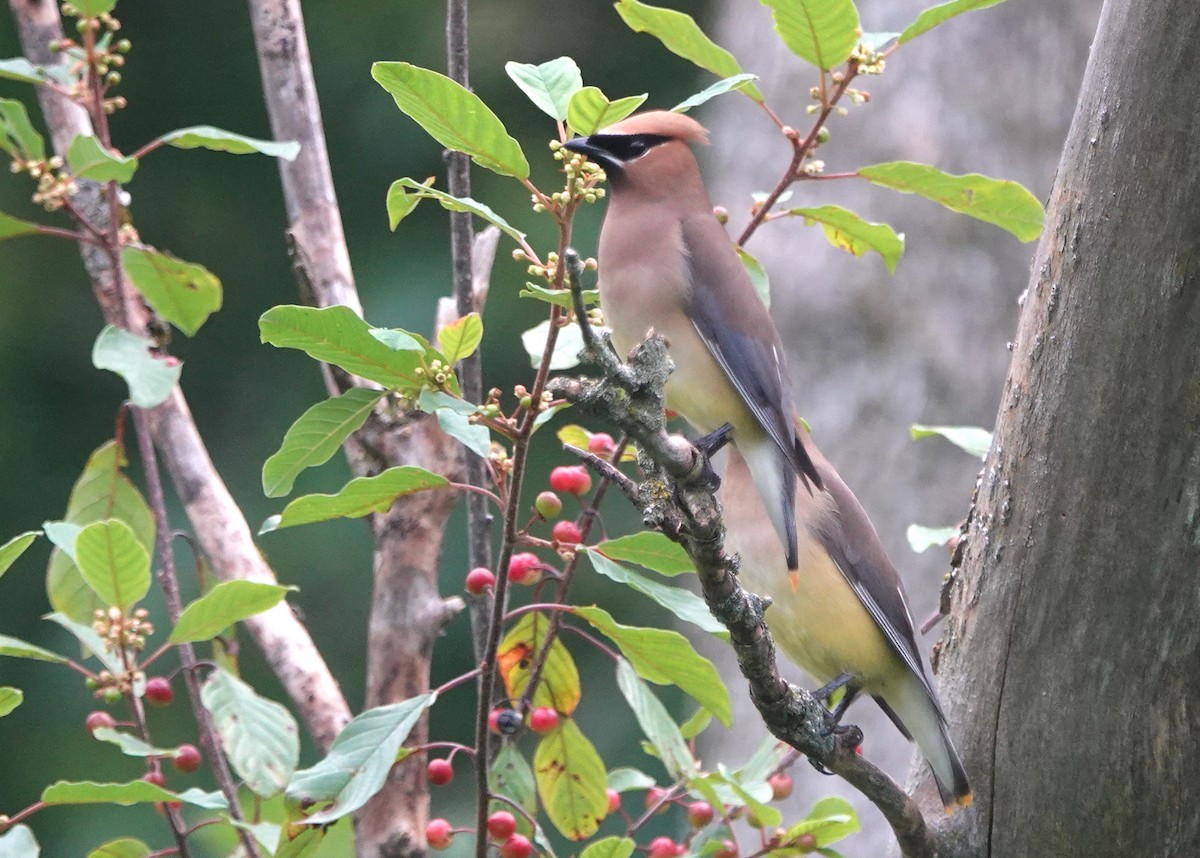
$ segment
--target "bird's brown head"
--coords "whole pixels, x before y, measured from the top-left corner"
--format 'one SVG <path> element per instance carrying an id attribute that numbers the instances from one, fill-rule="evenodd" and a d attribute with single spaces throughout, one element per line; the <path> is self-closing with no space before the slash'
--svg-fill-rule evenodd
<path id="1" fill-rule="evenodd" d="M 652 183 L 666 190 L 674 187 L 677 191 L 681 182 L 699 182 L 699 172 L 688 144 L 707 144 L 707 133 L 699 123 L 684 114 L 667 111 L 651 111 L 631 116 L 590 136 L 575 138 L 564 144 L 566 148 L 584 155 L 604 168 L 615 191 L 619 194 L 622 186 L 644 186 Z"/>

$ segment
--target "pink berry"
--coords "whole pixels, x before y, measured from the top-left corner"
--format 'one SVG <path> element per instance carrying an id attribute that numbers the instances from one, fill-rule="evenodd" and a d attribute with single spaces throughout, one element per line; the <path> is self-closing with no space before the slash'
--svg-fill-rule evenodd
<path id="1" fill-rule="evenodd" d="M 695 828 L 701 828 L 708 824 L 714 819 L 715 815 L 714 809 L 709 803 L 702 801 L 698 801 L 692 803 L 687 806 L 687 817 L 690 825 Z"/>
<path id="2" fill-rule="evenodd" d="M 611 788 L 607 790 L 608 808 L 608 813 L 611 814 L 617 811 L 621 805 L 621 795 L 615 790 Z"/>
<path id="3" fill-rule="evenodd" d="M 442 786 L 450 783 L 453 779 L 453 770 L 449 759 L 439 758 L 428 761 L 426 773 L 428 781 L 432 784 L 438 786 Z"/>
<path id="4" fill-rule="evenodd" d="M 811 833 L 803 833 L 795 841 L 795 845 L 800 853 L 805 854 L 814 852 L 818 846 L 817 838 Z"/>
<path id="5" fill-rule="evenodd" d="M 147 701 L 158 706 L 168 706 L 173 700 L 173 690 L 169 681 L 163 677 L 152 677 L 146 681 L 144 696 Z"/>
<path id="6" fill-rule="evenodd" d="M 152 784 L 156 786 L 166 788 L 166 780 L 160 771 L 149 771 L 142 776 L 141 780 Z"/>
<path id="7" fill-rule="evenodd" d="M 533 850 L 532 845 L 528 838 L 520 834 L 512 834 L 500 847 L 500 855 L 504 858 L 529 858 Z"/>
<path id="8" fill-rule="evenodd" d="M 434 850 L 443 850 L 449 847 L 453 838 L 453 832 L 450 824 L 445 818 L 436 818 L 428 822 L 425 834 L 427 844 Z"/>
<path id="9" fill-rule="evenodd" d="M 667 836 L 654 838 L 648 846 L 648 854 L 649 858 L 674 858 L 681 854 L 680 845 Z"/>
<path id="10" fill-rule="evenodd" d="M 178 747 L 173 758 L 173 763 L 176 769 L 185 773 L 191 773 L 197 771 L 200 767 L 202 763 L 202 756 L 198 748 L 190 744 L 185 744 Z"/>
<path id="11" fill-rule="evenodd" d="M 644 798 L 644 804 L 647 811 L 658 804 L 666 793 L 665 789 L 656 786 L 648 789 Z M 665 802 L 658 808 L 657 813 L 664 813 L 669 806 L 669 802 Z"/>
<path id="12" fill-rule="evenodd" d="M 559 716 L 557 711 L 550 707 L 537 707 L 530 712 L 529 721 L 530 729 L 540 734 L 546 733 L 557 727 L 559 722 Z"/>
<path id="13" fill-rule="evenodd" d="M 713 853 L 712 858 L 737 858 L 738 854 L 737 848 L 733 841 L 729 840 L 723 840 L 717 851 Z"/>
<path id="14" fill-rule="evenodd" d="M 563 520 L 555 524 L 552 530 L 552 535 L 555 541 L 565 545 L 574 545 L 579 544 L 582 540 L 582 534 L 580 529 L 573 521 Z"/>
<path id="15" fill-rule="evenodd" d="M 490 570 L 482 567 L 478 567 L 471 570 L 466 576 L 465 585 L 467 592 L 473 595 L 479 595 L 485 591 L 493 588 L 495 583 L 495 576 Z"/>
<path id="16" fill-rule="evenodd" d="M 615 442 L 611 435 L 601 432 L 591 434 L 588 443 L 588 451 L 599 456 L 606 456 L 611 454 L 615 448 Z"/>
<path id="17" fill-rule="evenodd" d="M 579 496 L 590 490 L 592 482 L 591 477 L 585 466 L 562 466 L 554 468 L 551 472 L 549 480 L 551 487 L 559 492 L 564 492 Z"/>
<path id="18" fill-rule="evenodd" d="M 95 729 L 104 728 L 113 729 L 116 725 L 115 720 L 109 713 L 97 710 L 88 714 L 85 720 L 85 729 L 90 733 L 94 733 Z"/>
<path id="19" fill-rule="evenodd" d="M 768 783 L 771 787 L 773 795 L 773 800 L 778 801 L 784 800 L 792 794 L 794 786 L 792 777 L 785 773 L 781 772 L 773 775 L 768 778 Z"/>
<path id="20" fill-rule="evenodd" d="M 561 514 L 563 506 L 561 499 L 554 491 L 544 491 L 539 494 L 535 500 L 534 505 L 536 511 L 543 518 L 549 520 L 556 518 Z"/>
<path id="21" fill-rule="evenodd" d="M 496 811 L 489 816 L 487 822 L 488 835 L 494 840 L 504 842 L 516 832 L 516 819 L 512 814 L 506 811 Z"/>
<path id="22" fill-rule="evenodd" d="M 510 583 L 521 585 L 531 585 L 540 580 L 542 563 L 537 556 L 528 552 L 521 552 L 511 556 L 508 568 L 508 578 Z"/>

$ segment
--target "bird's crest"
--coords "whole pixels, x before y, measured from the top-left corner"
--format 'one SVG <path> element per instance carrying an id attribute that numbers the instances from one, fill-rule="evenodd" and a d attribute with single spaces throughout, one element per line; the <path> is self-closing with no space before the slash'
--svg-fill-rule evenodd
<path id="1" fill-rule="evenodd" d="M 613 125 L 601 130 L 600 134 L 611 135 L 621 134 L 626 135 L 649 134 L 659 135 L 696 144 L 708 144 L 707 130 L 695 120 L 683 114 L 669 111 L 649 111 L 643 113 L 635 114 Z"/>

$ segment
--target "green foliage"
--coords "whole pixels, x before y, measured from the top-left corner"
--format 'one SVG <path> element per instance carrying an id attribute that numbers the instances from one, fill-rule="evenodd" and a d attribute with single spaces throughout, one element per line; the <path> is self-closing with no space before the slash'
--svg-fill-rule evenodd
<path id="1" fill-rule="evenodd" d="M 222 292 L 220 281 L 203 266 L 186 262 L 152 249 L 127 246 L 122 251 L 121 259 L 122 267 L 134 285 L 158 315 L 189 336 L 194 336 L 210 314 L 221 308 Z"/>
<path id="2" fill-rule="evenodd" d="M 713 618 L 703 600 L 690 591 L 660 583 L 614 561 L 595 551 L 588 551 L 587 555 L 595 571 L 614 581 L 624 584 L 648 597 L 670 611 L 681 620 L 692 623 L 705 631 L 721 637 L 727 637 L 727 633 L 723 626 Z"/>
<path id="3" fill-rule="evenodd" d="M 759 261 L 752 254 L 738 246 L 737 253 L 753 285 L 758 296 L 769 310 L 771 303 L 769 276 Z"/>
<path id="4" fill-rule="evenodd" d="M 258 153 L 293 161 L 300 152 L 300 144 L 294 141 L 272 141 L 260 140 L 210 126 L 195 126 L 175 130 L 157 138 L 157 142 L 181 149 L 193 149 L 200 148 L 232 154 L 245 154 Z"/>
<path id="5" fill-rule="evenodd" d="M 616 674 L 618 687 L 628 703 L 642 731 L 649 741 L 652 749 L 673 780 L 687 779 L 698 772 L 698 765 L 678 727 L 661 702 L 641 680 L 628 660 L 622 658 L 617 660 Z"/>
<path id="6" fill-rule="evenodd" d="M 547 816 L 564 837 L 577 841 L 593 836 L 607 812 L 607 800 L 604 764 L 592 745 L 572 719 L 566 718 L 539 741 L 534 755 L 533 766 L 538 792 Z"/>
<path id="7" fill-rule="evenodd" d="M 9 540 L 0 546 L 0 576 L 2 576 L 25 551 L 41 533 L 41 531 L 27 531 Z"/>
<path id="8" fill-rule="evenodd" d="M 316 494 L 303 496 L 289 503 L 281 515 L 269 518 L 259 532 L 264 533 L 283 528 L 329 520 L 340 517 L 353 518 L 386 511 L 397 498 L 415 492 L 448 486 L 446 478 L 415 466 L 395 466 L 373 477 L 363 477 L 352 480 L 336 494 Z"/>
<path id="9" fill-rule="evenodd" d="M 858 43 L 860 26 L 858 13 L 852 0 L 760 0 L 772 10 L 776 30 L 787 47 L 796 55 L 822 70 L 830 70 L 846 61 Z"/>
<path id="10" fill-rule="evenodd" d="M 118 838 L 102 845 L 88 854 L 88 858 L 147 858 L 151 853 L 150 848 L 142 841 L 132 838 Z"/>
<path id="11" fill-rule="evenodd" d="M 691 109 L 699 106 L 719 95 L 732 91 L 748 89 L 753 81 L 758 79 L 756 75 L 746 73 L 742 73 L 719 80 L 670 109 L 674 112 L 686 112 Z"/>
<path id="12" fill-rule="evenodd" d="M 202 688 L 201 698 L 204 706 L 211 712 L 222 746 L 236 775 L 257 797 L 268 798 L 283 791 L 295 773 L 300 751 L 298 726 L 288 710 L 283 705 L 259 696 L 249 685 L 227 671 L 218 669 L 209 674 Z"/>
<path id="13" fill-rule="evenodd" d="M 472 312 L 444 326 L 438 334 L 437 343 L 439 349 L 449 363 L 454 364 L 471 355 L 476 351 L 483 337 L 483 326 L 480 316 L 477 312 Z"/>
<path id="14" fill-rule="evenodd" d="M 643 531 L 636 533 L 608 539 L 594 546 L 594 550 L 613 560 L 632 562 L 664 575 L 673 576 L 694 570 L 694 564 L 679 544 L 672 541 L 662 533 L 651 531 Z M 575 445 L 586 448 L 586 442 L 581 445 Z"/>
<path id="15" fill-rule="evenodd" d="M 14 160 L 35 161 L 45 161 L 46 155 L 44 139 L 33 127 L 24 104 L 18 100 L 0 98 L 0 149 L 10 155 Z"/>
<path id="16" fill-rule="evenodd" d="M 495 212 L 490 207 L 470 198 L 459 198 L 435 188 L 428 184 L 421 184 L 409 178 L 403 178 L 391 183 L 386 199 L 390 229 L 395 230 L 402 219 L 412 212 L 421 199 L 434 199 L 449 211 L 468 212 L 495 226 L 522 244 L 526 235 L 515 228 L 505 219 Z"/>
<path id="17" fill-rule="evenodd" d="M 570 100 L 567 121 L 572 130 L 581 135 L 590 135 L 601 129 L 612 125 L 631 114 L 645 102 L 648 96 L 644 94 L 620 98 L 611 102 L 598 87 L 586 86 L 574 93 Z"/>
<path id="18" fill-rule="evenodd" d="M 173 753 L 171 749 L 156 747 L 131 734 L 118 731 L 114 729 L 101 727 L 92 731 L 93 737 L 97 740 L 117 745 L 124 754 L 135 757 L 170 757 Z"/>
<path id="19" fill-rule="evenodd" d="M 923 11 L 913 23 L 906 27 L 899 37 L 898 43 L 902 44 L 932 29 L 950 18 L 966 12 L 986 8 L 997 5 L 1004 0 L 951 0 Z"/>
<path id="20" fill-rule="evenodd" d="M 630 858 L 636 846 L 636 842 L 627 837 L 609 836 L 594 842 L 582 851 L 579 858 Z"/>
<path id="21" fill-rule="evenodd" d="M 882 257 L 889 273 L 893 273 L 904 249 L 904 237 L 887 224 L 869 222 L 847 209 L 834 205 L 827 205 L 819 207 L 806 207 L 790 209 L 789 213 L 804 218 L 806 225 L 819 224 L 823 233 L 830 244 L 855 256 L 862 256 L 868 251 L 874 251 Z"/>
<path id="22" fill-rule="evenodd" d="M 567 119 L 568 107 L 573 95 L 583 87 L 582 75 L 577 64 L 569 57 L 561 57 L 538 65 L 513 62 L 506 63 L 505 70 L 510 77 L 538 108 L 553 118 L 560 121 Z"/>
<path id="23" fill-rule="evenodd" d="M 544 614 L 534 612 L 523 615 L 509 630 L 500 643 L 497 652 L 497 664 L 509 698 L 515 700 L 521 698 L 527 689 L 533 665 L 541 658 L 541 652 L 547 649 L 547 635 L 549 620 Z M 565 715 L 573 713 L 579 702 L 581 694 L 580 677 L 574 660 L 562 642 L 555 637 L 549 644 L 540 681 L 531 698 L 531 704 L 535 707 L 548 706 Z"/>
<path id="24" fill-rule="evenodd" d="M 914 423 L 910 428 L 911 439 L 916 440 L 932 437 L 941 437 L 950 442 L 968 454 L 983 459 L 987 454 L 992 444 L 992 433 L 985 429 L 979 427 L 963 426 L 927 426 Z"/>
<path id="25" fill-rule="evenodd" d="M 95 136 L 80 134 L 74 138 L 66 154 L 67 163 L 71 170 L 77 177 L 100 182 L 113 181 L 125 184 L 131 180 L 138 166 L 137 158 L 121 156 L 105 148 Z"/>
<path id="26" fill-rule="evenodd" d="M 0 60 L 0 79 L 8 79 L 26 83 L 37 84 L 46 81 L 46 75 L 43 69 L 22 57 Z"/>
<path id="27" fill-rule="evenodd" d="M 25 235 L 36 234 L 39 225 L 0 212 L 0 241 Z"/>
<path id="28" fill-rule="evenodd" d="M 0 718 L 9 714 L 21 705 L 24 696 L 22 690 L 9 686 L 0 686 Z"/>
<path id="29" fill-rule="evenodd" d="M 149 555 L 129 526 L 117 518 L 88 524 L 80 532 L 75 541 L 75 559 L 83 579 L 106 605 L 127 609 L 138 603 L 149 591 L 151 580 Z"/>
<path id="30" fill-rule="evenodd" d="M 175 644 L 210 640 L 235 623 L 270 609 L 296 588 L 275 584 L 245 580 L 232 580 L 219 583 L 208 592 L 185 607 L 171 633 L 170 642 Z"/>
<path id="31" fill-rule="evenodd" d="M 153 408 L 166 400 L 178 382 L 183 364 L 175 358 L 155 354 L 153 341 L 135 335 L 115 326 L 107 325 L 98 336 L 93 347 L 92 362 L 97 369 L 109 370 L 121 376 L 129 386 L 130 401 L 139 408 Z"/>
<path id="32" fill-rule="evenodd" d="M 9 636 L 0 635 L 0 656 L 4 656 L 44 661 L 54 663 L 67 663 L 67 659 L 57 654 L 37 646 Z"/>
<path id="33" fill-rule="evenodd" d="M 209 793 L 193 788 L 180 793 L 176 793 L 143 780 L 121 783 L 101 783 L 89 781 L 77 782 L 59 781 L 42 791 L 41 801 L 49 805 L 114 804 L 125 806 L 175 800 L 181 801 L 208 809 L 224 809 L 228 806 L 219 794 Z"/>
<path id="34" fill-rule="evenodd" d="M 917 553 L 922 553 L 930 548 L 945 545 L 952 539 L 959 535 L 960 531 L 959 527 L 942 527 L 934 528 L 911 524 L 906 530 L 906 537 L 912 550 Z"/>

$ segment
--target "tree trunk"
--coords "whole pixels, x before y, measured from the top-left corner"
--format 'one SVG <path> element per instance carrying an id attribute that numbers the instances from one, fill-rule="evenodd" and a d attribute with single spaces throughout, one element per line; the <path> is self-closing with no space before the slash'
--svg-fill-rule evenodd
<path id="1" fill-rule="evenodd" d="M 961 728 L 963 752 L 976 789 L 975 807 L 948 820 L 949 856 L 1101 855 L 1193 856 L 1200 853 L 1200 501 L 1200 147 L 1200 119 L 1193 96 L 1199 84 L 1200 8 L 1191 0 L 1149 4 L 1110 0 L 1104 8 L 1025 299 L 992 451 L 987 459 L 941 662 L 943 697 Z"/>
<path id="2" fill-rule="evenodd" d="M 817 441 L 864 504 L 902 575 L 919 622 L 935 607 L 948 556 L 936 549 L 915 556 L 903 538 L 907 524 L 951 525 L 965 518 L 979 462 L 941 442 L 909 440 L 909 423 L 992 425 L 998 401 L 1032 248 L 993 228 L 915 198 L 847 180 L 799 185 L 789 205 L 841 204 L 874 221 L 886 221 L 907 235 L 907 249 L 893 277 L 876 257 L 856 259 L 827 245 L 818 230 L 789 221 L 767 224 L 747 246 L 772 274 L 774 317 L 787 344 L 798 406 L 812 426 Z M 828 123 L 832 141 L 819 152 L 832 172 L 899 158 L 922 161 L 956 173 L 975 171 L 1022 182 L 1040 198 L 1048 196 L 1101 4 L 1096 0 L 1007 4 L 961 16 L 897 50 L 882 77 L 859 80 L 873 100 Z M 730 208 L 733 234 L 745 224 L 750 192 L 771 189 L 791 152 L 750 100 L 724 95 L 701 118 L 712 130 L 713 145 L 704 164 L 716 202 Z M 779 44 L 766 9 L 727 3 L 713 32 L 753 73 L 785 120 L 807 131 L 804 106 L 816 73 Z M 836 847 L 848 858 L 873 858 L 886 853 L 894 840 L 881 816 L 850 787 L 797 766 L 797 788 L 787 812 L 803 815 L 817 798 L 835 792 L 852 800 L 862 816 L 863 832 Z M 866 757 L 902 779 L 913 756 L 911 747 L 869 700 L 852 706 L 846 720 L 864 727 Z M 916 7 L 878 0 L 857 2 L 866 30 L 900 30 L 915 16 Z M 744 728 L 716 738 L 725 761 L 739 765 L 764 733 Z M 732 659 L 725 660 L 741 725 L 754 722 Z"/>

